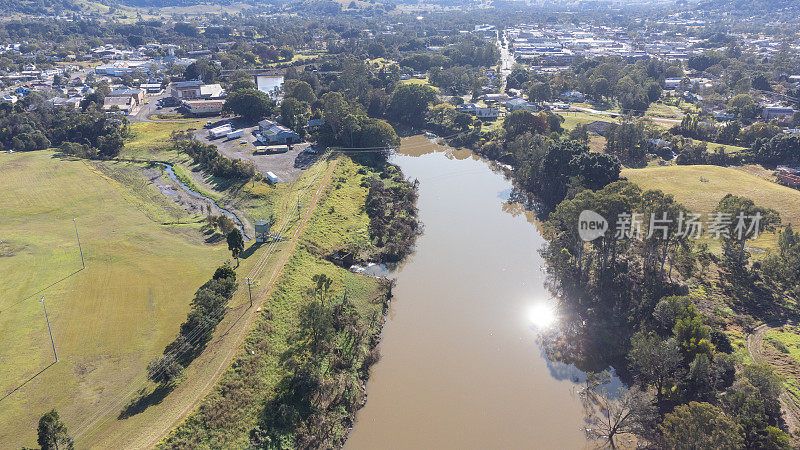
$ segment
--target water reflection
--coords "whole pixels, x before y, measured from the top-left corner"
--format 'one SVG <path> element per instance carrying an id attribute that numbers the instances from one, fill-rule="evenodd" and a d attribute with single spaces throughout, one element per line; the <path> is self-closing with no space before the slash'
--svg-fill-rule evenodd
<path id="1" fill-rule="evenodd" d="M 541 330 L 548 329 L 554 326 L 557 321 L 556 309 L 554 305 L 548 302 L 539 302 L 528 308 L 528 320 L 536 329 Z"/>
<path id="2" fill-rule="evenodd" d="M 380 343 L 381 360 L 371 369 L 366 407 L 361 411 L 346 446 L 351 449 L 404 448 L 470 449 L 475 448 L 585 448 L 582 408 L 571 377 L 554 377 L 537 334 L 560 327 L 562 313 L 557 312 L 544 284 L 545 276 L 538 251 L 545 243 L 524 208 L 513 208 L 513 194 L 497 195 L 512 188 L 512 183 L 499 169 L 465 150 L 453 150 L 420 136 L 405 139 L 392 160 L 400 165 L 407 177 L 420 180 L 419 212 L 426 231 L 419 238 L 413 258 L 389 275 L 398 280 Z M 536 305 L 551 302 L 552 309 Z"/>

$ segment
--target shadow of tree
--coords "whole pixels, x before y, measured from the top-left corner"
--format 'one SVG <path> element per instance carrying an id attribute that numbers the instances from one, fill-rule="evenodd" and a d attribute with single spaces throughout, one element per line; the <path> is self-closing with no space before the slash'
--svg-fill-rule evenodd
<path id="1" fill-rule="evenodd" d="M 254 241 L 251 245 L 244 250 L 239 256 L 242 259 L 246 259 L 251 256 L 254 252 L 260 248 L 262 244 L 261 242 L 256 242 Z"/>
<path id="2" fill-rule="evenodd" d="M 145 411 L 148 407 L 159 404 L 174 388 L 174 384 L 165 385 L 160 383 L 152 392 L 148 393 L 144 387 L 139 393 L 139 396 L 126 405 L 118 415 L 118 420 L 123 420 Z"/>

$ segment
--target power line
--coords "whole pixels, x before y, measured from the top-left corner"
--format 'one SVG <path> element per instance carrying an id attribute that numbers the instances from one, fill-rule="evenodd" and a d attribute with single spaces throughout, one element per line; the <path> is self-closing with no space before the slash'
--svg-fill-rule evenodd
<path id="1" fill-rule="evenodd" d="M 42 303 L 47 324 L 50 337 L 55 360 L 55 362 L 58 362 L 58 359 L 51 329 L 48 316 L 46 309 L 45 299 L 42 295 L 39 301 Z"/>
<path id="2" fill-rule="evenodd" d="M 117 408 L 132 394 L 139 389 L 139 384 L 122 397 L 120 401 L 110 405 L 97 413 L 93 415 L 94 419 L 90 418 L 88 424 L 80 427 L 74 437 L 79 437 L 91 428 L 99 421 L 104 422 L 109 419 L 108 413 L 113 409 Z M 203 337 L 202 333 L 203 329 L 197 324 L 189 333 L 188 344 L 183 350 L 177 349 L 171 352 L 164 353 L 164 356 L 176 357 L 191 349 L 191 347 Z M 259 259 L 258 265 L 251 270 L 251 276 L 259 272 L 264 266 L 269 256 L 271 256 L 279 241 L 274 241 L 269 244 L 263 257 Z M 290 220 L 287 216 L 279 232 L 282 233 L 290 226 Z M 155 372 L 153 377 L 156 378 L 165 371 L 166 367 L 162 367 Z M 218 311 L 213 312 L 214 315 L 226 312 L 226 306 L 220 306 Z M 292 182 L 292 189 L 299 180 L 299 178 Z M 304 194 L 311 187 L 304 188 Z M 274 276 L 279 267 L 275 267 Z"/>

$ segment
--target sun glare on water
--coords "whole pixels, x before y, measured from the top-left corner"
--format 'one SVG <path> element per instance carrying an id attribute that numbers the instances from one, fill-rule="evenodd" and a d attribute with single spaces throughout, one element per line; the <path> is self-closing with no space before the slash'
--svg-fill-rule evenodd
<path id="1" fill-rule="evenodd" d="M 532 325 L 539 329 L 546 329 L 550 327 L 555 323 L 557 319 L 555 307 L 551 304 L 542 302 L 531 306 L 528 312 L 528 319 Z"/>

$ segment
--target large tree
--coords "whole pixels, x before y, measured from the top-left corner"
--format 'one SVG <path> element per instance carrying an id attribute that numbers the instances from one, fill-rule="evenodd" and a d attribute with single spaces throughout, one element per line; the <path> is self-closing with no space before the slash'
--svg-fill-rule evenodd
<path id="1" fill-rule="evenodd" d="M 391 95 L 389 102 L 388 110 L 391 117 L 397 120 L 411 124 L 419 124 L 425 118 L 428 107 L 437 100 L 437 96 L 436 92 L 432 87 L 425 85 L 413 83 L 399 85 Z"/>
<path id="2" fill-rule="evenodd" d="M 653 396 L 648 392 L 635 388 L 628 390 L 621 387 L 615 396 L 610 394 L 601 386 L 609 381 L 607 375 L 596 376 L 588 373 L 586 385 L 580 393 L 585 412 L 585 419 L 586 423 L 584 430 L 587 437 L 593 440 L 603 440 L 612 448 L 616 448 L 619 439 L 626 437 L 630 438 L 636 436 L 646 439 L 653 427 L 656 416 L 656 409 L 653 405 Z"/>
<path id="3" fill-rule="evenodd" d="M 547 133 L 549 129 L 547 121 L 542 116 L 534 114 L 526 110 L 518 110 L 510 113 L 503 119 L 503 128 L 505 129 L 508 140 L 512 140 L 526 132 L 534 134 L 541 133 Z"/>
<path id="4" fill-rule="evenodd" d="M 692 402 L 688 404 L 676 407 L 672 413 L 666 415 L 662 423 L 659 427 L 663 434 L 666 448 L 677 450 L 711 449 L 724 450 L 737 450 L 743 447 L 743 440 L 740 426 L 730 417 L 725 414 L 718 408 L 708 403 Z"/>
<path id="5" fill-rule="evenodd" d="M 229 250 L 232 252 L 232 256 L 238 261 L 239 254 L 244 250 L 244 242 L 243 237 L 241 231 L 237 228 L 230 232 L 227 236 L 227 242 Z"/>
<path id="6" fill-rule="evenodd" d="M 228 95 L 225 102 L 224 109 L 239 115 L 246 120 L 253 121 L 259 120 L 267 116 L 272 113 L 275 103 L 267 94 L 256 89 L 240 89 Z"/>
<path id="7" fill-rule="evenodd" d="M 657 400 L 660 402 L 665 394 L 681 376 L 680 372 L 681 364 L 683 359 L 678 346 L 673 338 L 665 340 L 654 334 L 647 335 L 639 332 L 631 339 L 631 349 L 628 354 L 628 359 L 634 373 L 640 382 L 655 389 Z"/>
<path id="8" fill-rule="evenodd" d="M 61 421 L 58 413 L 54 409 L 45 414 L 40 418 L 38 426 L 38 437 L 37 441 L 42 450 L 55 450 L 72 449 L 74 446 L 73 441 L 68 435 L 66 425 Z"/>
<path id="9" fill-rule="evenodd" d="M 724 261 L 726 268 L 737 273 L 742 271 L 747 263 L 748 255 L 746 248 L 746 242 L 757 237 L 763 232 L 773 230 L 780 222 L 780 216 L 777 211 L 755 205 L 753 200 L 731 194 L 728 194 L 720 200 L 710 218 L 709 233 L 722 240 Z"/>

